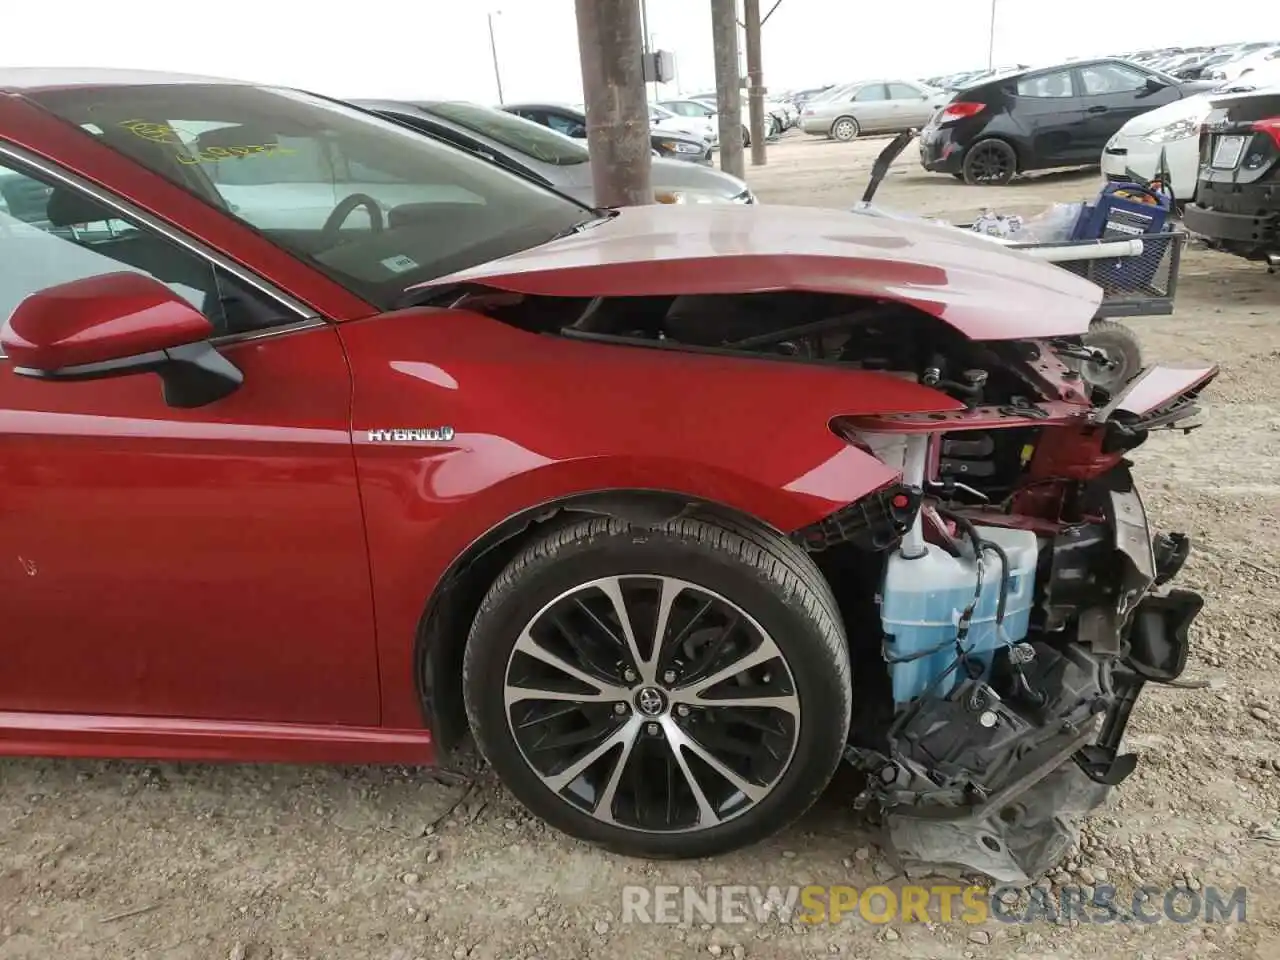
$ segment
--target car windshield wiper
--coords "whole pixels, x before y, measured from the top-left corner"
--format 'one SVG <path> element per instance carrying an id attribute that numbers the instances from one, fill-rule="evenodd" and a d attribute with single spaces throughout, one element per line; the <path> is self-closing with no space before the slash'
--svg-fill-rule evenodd
<path id="1" fill-rule="evenodd" d="M 614 218 L 619 212 L 615 210 L 595 209 L 592 217 L 577 223 L 555 233 L 549 238 L 548 242 L 565 238 L 577 234 Z"/>

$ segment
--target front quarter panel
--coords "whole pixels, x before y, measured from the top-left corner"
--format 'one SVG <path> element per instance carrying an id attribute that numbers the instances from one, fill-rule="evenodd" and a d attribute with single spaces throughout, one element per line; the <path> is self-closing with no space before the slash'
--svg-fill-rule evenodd
<path id="1" fill-rule="evenodd" d="M 467 547 L 512 516 L 577 494 L 636 489 L 672 492 L 749 514 L 786 533 L 816 521 L 895 478 L 897 472 L 834 435 L 828 423 L 840 414 L 957 409 L 959 405 L 941 393 L 885 374 L 577 341 L 525 332 L 467 311 L 416 309 L 344 325 L 341 331 L 355 381 L 352 425 L 372 563 L 385 725 L 412 726 L 422 722 L 412 678 L 415 631 L 434 586 Z M 370 431 L 434 430 L 440 435 L 370 437 Z"/>

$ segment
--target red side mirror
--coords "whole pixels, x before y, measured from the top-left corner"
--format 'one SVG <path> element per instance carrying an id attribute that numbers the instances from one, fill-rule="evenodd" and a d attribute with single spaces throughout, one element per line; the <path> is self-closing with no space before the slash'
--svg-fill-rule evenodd
<path id="1" fill-rule="evenodd" d="M 48 374 L 69 368 L 121 360 L 209 339 L 214 330 L 206 317 L 166 286 L 149 276 L 131 272 L 118 272 L 91 277 L 49 287 L 27 297 L 19 304 L 0 334 L 0 345 L 15 367 Z"/>
<path id="2" fill-rule="evenodd" d="M 206 405 L 231 394 L 243 383 L 243 373 L 208 342 L 215 329 L 205 316 L 162 283 L 141 273 L 119 272 L 68 282 L 36 292 L 21 302 L 0 332 L 0 346 L 12 362 L 15 375 L 52 381 L 80 381 L 155 372 L 163 383 L 165 401 L 172 406 L 185 408 Z"/>

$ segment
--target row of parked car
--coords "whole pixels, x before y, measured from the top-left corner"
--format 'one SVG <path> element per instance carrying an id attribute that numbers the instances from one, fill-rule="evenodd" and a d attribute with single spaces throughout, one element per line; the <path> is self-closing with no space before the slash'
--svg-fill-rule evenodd
<path id="1" fill-rule="evenodd" d="M 1225 82 L 1237 80 L 1259 69 L 1268 70 L 1280 57 L 1280 41 L 1253 41 L 1214 46 L 1203 46 L 1150 51 L 1139 51 L 1126 55 L 1125 58 L 1182 79 L 1207 79 Z"/>
<path id="2" fill-rule="evenodd" d="M 919 130 L 920 165 L 971 184 L 1001 185 L 1026 172 L 1065 167 L 1099 165 L 1110 181 L 1158 181 L 1185 215 L 1186 226 L 1221 249 L 1280 268 L 1280 44 L 1259 41 L 1225 46 L 1152 51 L 1033 67 L 1022 65 L 914 80 L 878 78 L 802 92 L 801 127 L 808 133 L 846 142 L 864 134 Z"/>
<path id="3" fill-rule="evenodd" d="M 1150 178 L 1165 157 L 1179 199 L 1189 199 L 1195 192 L 1199 123 L 1208 112 L 1209 93 L 1245 92 L 1280 80 L 1280 58 L 1271 66 L 1258 65 L 1233 80 L 1178 77 L 1137 61 L 1110 57 L 1031 68 L 1023 66 L 933 78 L 928 81 L 877 78 L 831 87 L 809 97 L 802 106 L 800 124 L 804 132 L 846 142 L 860 136 L 920 129 L 921 164 L 930 171 L 950 174 L 969 183 L 1000 185 L 1021 173 L 1059 167 L 1097 164 L 1101 156 L 1104 170 L 1121 178 L 1132 168 Z M 1267 47 L 1246 53 L 1268 55 Z"/>
<path id="4" fill-rule="evenodd" d="M 1076 61 L 988 77 L 956 90 L 920 131 L 920 162 L 927 170 L 948 173 L 969 183 L 1004 184 L 1021 172 L 1098 163 L 1112 182 L 1159 181 L 1161 191 L 1182 210 L 1187 229 L 1227 252 L 1280 267 L 1280 46 L 1257 43 L 1200 52 L 1193 64 L 1183 53 Z"/>

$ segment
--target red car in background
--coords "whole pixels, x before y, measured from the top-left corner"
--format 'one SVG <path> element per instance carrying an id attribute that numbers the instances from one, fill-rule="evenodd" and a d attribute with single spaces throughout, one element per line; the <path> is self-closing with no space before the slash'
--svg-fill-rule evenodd
<path id="1" fill-rule="evenodd" d="M 957 231 L 856 212 L 728 205 L 594 210 L 435 140 L 318 96 L 246 83 L 126 72 L 0 71 L 0 347 L 0 598 L 0 753 L 81 756 L 433 764 L 471 734 L 511 791 L 564 831 L 631 854 L 699 857 L 758 840 L 801 815 L 846 756 L 875 774 L 864 798 L 896 813 L 906 856 L 927 860 L 942 849 L 920 824 L 974 820 L 975 851 L 949 857 L 997 876 L 1036 872 L 1059 852 L 1059 819 L 1133 769 L 1116 748 L 1139 689 L 1179 674 L 1199 597 L 1166 586 L 1186 555 L 1185 538 L 1150 535 L 1125 457 L 1154 429 L 1185 421 L 1215 370 L 1150 370 L 1114 398 L 1090 393 L 1076 371 L 1100 291 L 1070 274 Z M 946 576 L 978 574 L 943 645 L 904 655 L 886 620 L 906 581 L 939 596 L 923 567 L 899 580 L 913 556 Z M 972 625 L 999 641 L 981 651 L 964 643 Z M 939 677 L 919 673 L 940 656 L 954 663 Z"/>

